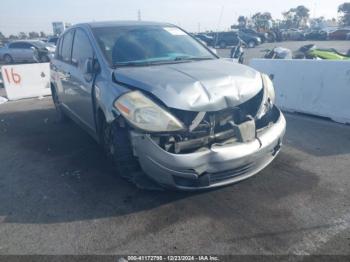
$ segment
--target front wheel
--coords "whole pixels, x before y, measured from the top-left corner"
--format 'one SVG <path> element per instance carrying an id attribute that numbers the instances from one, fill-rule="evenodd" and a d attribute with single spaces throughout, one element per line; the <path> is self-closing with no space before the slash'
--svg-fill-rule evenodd
<path id="1" fill-rule="evenodd" d="M 116 122 L 109 124 L 103 121 L 101 131 L 101 141 L 104 151 L 108 158 L 112 160 L 118 174 L 129 181 L 134 183 L 134 175 L 142 171 L 137 160 L 134 156 L 128 130 L 125 128 L 120 128 Z"/>
<path id="2" fill-rule="evenodd" d="M 249 41 L 248 44 L 249 49 L 250 48 L 254 48 L 256 46 L 256 42 L 254 41 Z"/>
<path id="3" fill-rule="evenodd" d="M 120 127 L 117 122 L 115 122 L 108 124 L 104 119 L 102 125 L 100 132 L 100 140 L 103 147 L 104 151 L 107 156 L 113 163 L 117 173 L 123 178 L 136 185 L 139 189 L 156 190 L 163 190 L 163 188 L 156 183 L 147 176 L 142 170 L 137 158 L 134 156 L 133 149 L 130 139 L 129 129 Z"/>
<path id="4" fill-rule="evenodd" d="M 12 64 L 14 61 L 11 55 L 7 54 L 5 54 L 3 59 L 4 59 L 5 64 Z"/>
<path id="5" fill-rule="evenodd" d="M 46 63 L 50 62 L 50 57 L 49 59 L 48 55 L 44 55 L 42 56 L 41 56 L 40 60 L 42 63 Z"/>

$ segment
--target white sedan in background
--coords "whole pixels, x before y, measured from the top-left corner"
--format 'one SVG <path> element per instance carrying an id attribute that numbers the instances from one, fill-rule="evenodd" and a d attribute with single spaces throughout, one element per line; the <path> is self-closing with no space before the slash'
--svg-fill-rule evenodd
<path id="1" fill-rule="evenodd" d="M 18 63 L 23 62 L 49 62 L 52 55 L 55 51 L 55 46 L 38 40 L 25 40 L 21 41 L 15 41 L 8 44 L 4 47 L 0 49 L 0 59 L 6 64 Z"/>

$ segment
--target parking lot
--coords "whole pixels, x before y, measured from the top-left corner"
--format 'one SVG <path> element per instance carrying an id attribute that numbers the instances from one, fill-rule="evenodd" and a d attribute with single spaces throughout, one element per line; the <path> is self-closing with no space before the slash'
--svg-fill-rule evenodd
<path id="1" fill-rule="evenodd" d="M 320 48 L 333 48 L 343 53 L 347 53 L 350 48 L 350 41 L 293 41 L 289 42 L 284 42 L 266 43 L 251 49 L 245 49 L 245 62 L 247 65 L 252 58 L 262 58 L 265 54 L 264 50 L 268 49 L 272 49 L 276 47 L 282 47 L 290 49 L 293 52 L 297 51 L 300 47 L 306 45 L 310 44 L 314 44 Z M 217 51 L 219 56 L 224 57 L 229 57 L 230 53 L 230 49 L 220 49 Z"/>
<path id="2" fill-rule="evenodd" d="M 325 254 L 350 255 L 350 126 L 335 123 L 329 120 L 305 115 L 286 113 L 287 131 L 282 152 L 271 165 L 256 176 L 238 184 L 214 190 L 197 193 L 144 191 L 118 177 L 98 146 L 93 139 L 72 122 L 61 124 L 55 121 L 55 112 L 51 98 L 29 99 L 0 105 L 0 222 L 0 254 L 220 254 Z M 289 47 L 293 50 L 309 42 L 266 44 L 254 49 L 247 49 L 247 61 L 253 57 L 262 57 L 261 50 L 275 46 Z M 349 47 L 348 42 L 316 42 L 319 47 L 333 47 L 345 52 Z M 220 55 L 227 56 L 227 50 L 219 50 Z M 0 96 L 5 94 L 0 88 Z"/>

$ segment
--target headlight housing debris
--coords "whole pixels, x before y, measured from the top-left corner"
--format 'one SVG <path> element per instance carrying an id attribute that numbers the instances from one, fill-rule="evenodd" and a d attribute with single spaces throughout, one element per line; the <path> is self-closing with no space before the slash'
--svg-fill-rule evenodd
<path id="1" fill-rule="evenodd" d="M 259 110 L 257 114 L 257 117 L 258 119 L 264 116 L 273 106 L 275 102 L 275 92 L 274 88 L 273 83 L 268 75 L 264 74 L 261 74 L 262 78 L 263 86 L 264 90 L 264 94 L 262 102 Z"/>
<path id="2" fill-rule="evenodd" d="M 167 111 L 155 103 L 150 99 L 138 91 L 133 91 L 122 95 L 114 102 L 114 106 L 131 125 L 135 127 L 144 131 L 151 132 L 171 132 L 180 131 L 185 129 L 184 125 L 175 117 Z"/>

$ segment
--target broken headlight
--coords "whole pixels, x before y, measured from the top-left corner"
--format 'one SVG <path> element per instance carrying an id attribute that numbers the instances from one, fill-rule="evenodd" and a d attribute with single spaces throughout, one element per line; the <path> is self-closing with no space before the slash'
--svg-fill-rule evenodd
<path id="1" fill-rule="evenodd" d="M 262 117 L 270 110 L 271 110 L 275 102 L 275 92 L 273 84 L 269 76 L 265 74 L 261 74 L 262 78 L 263 85 L 264 91 L 263 99 L 258 112 L 257 115 L 257 117 L 258 119 Z"/>
<path id="2" fill-rule="evenodd" d="M 184 126 L 178 119 L 138 91 L 129 92 L 119 97 L 114 103 L 114 105 L 128 122 L 133 126 L 145 131 L 152 132 L 166 132 L 179 131 L 184 130 Z"/>

